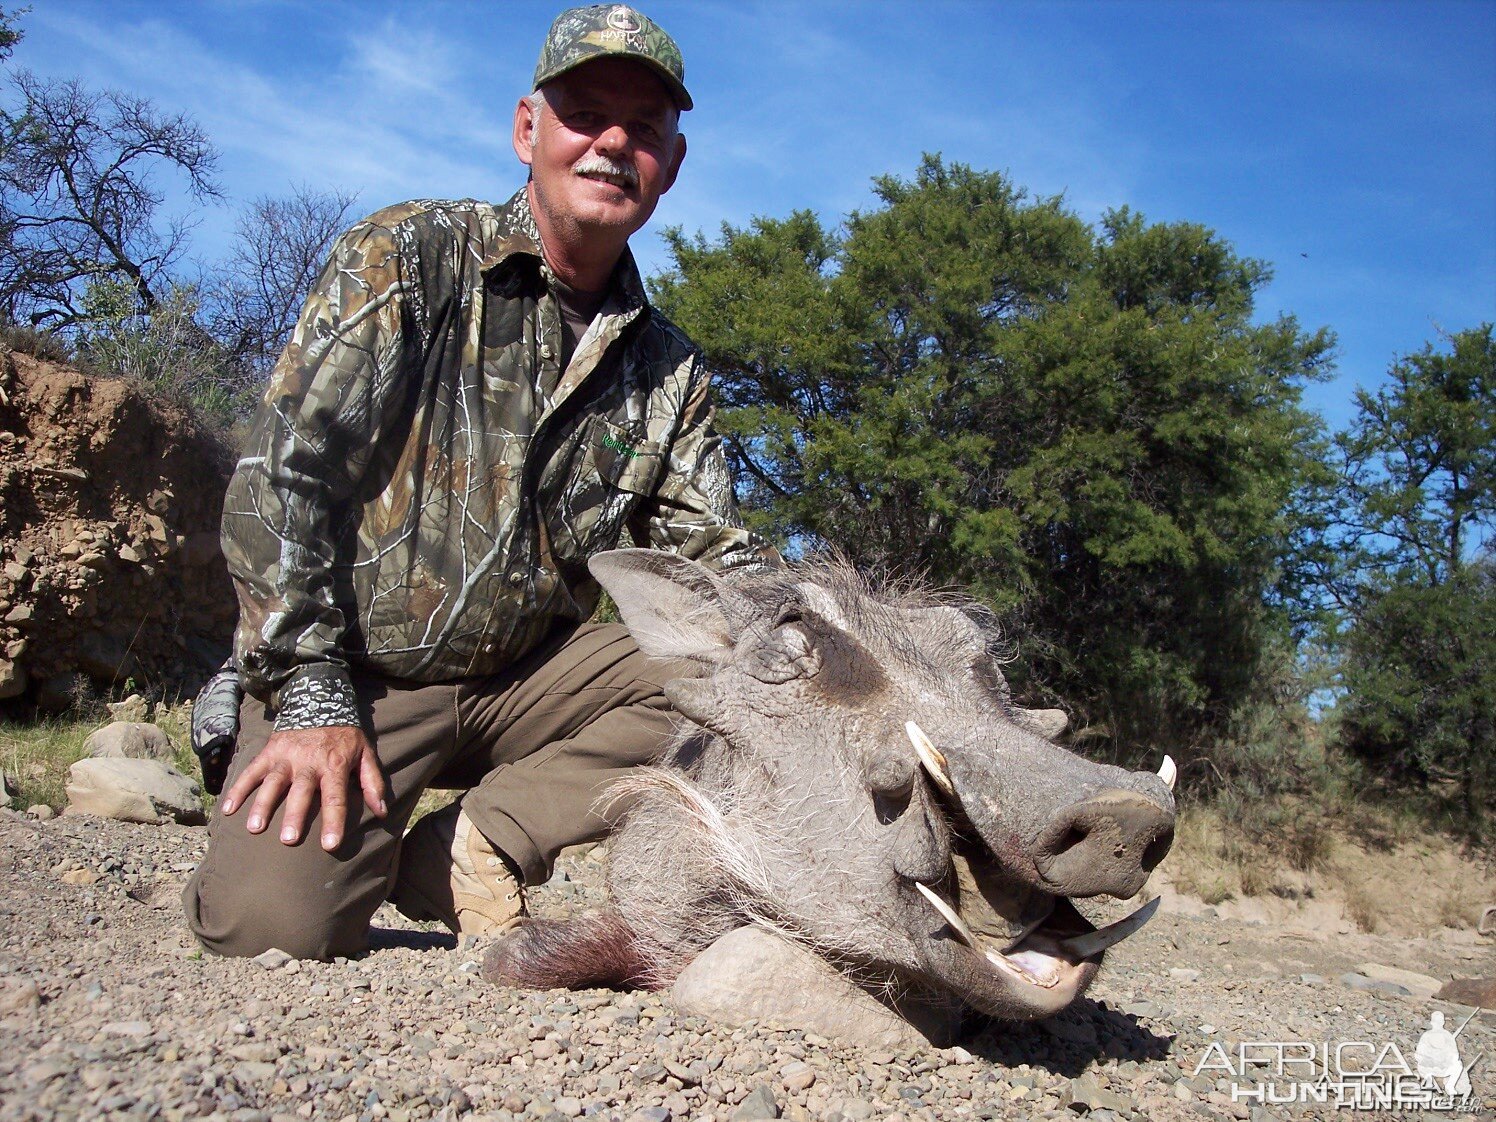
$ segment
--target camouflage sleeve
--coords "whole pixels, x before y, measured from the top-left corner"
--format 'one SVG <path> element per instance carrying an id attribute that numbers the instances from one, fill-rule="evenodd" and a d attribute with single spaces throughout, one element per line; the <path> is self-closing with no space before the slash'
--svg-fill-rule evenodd
<path id="1" fill-rule="evenodd" d="M 231 480 L 224 507 L 223 548 L 241 605 L 235 653 L 249 691 L 276 703 L 278 729 L 359 723 L 342 643 L 346 622 L 333 594 L 334 518 L 352 495 L 402 394 L 402 266 L 389 230 L 363 222 L 340 237 L 273 372 L 242 459 Z"/>
<path id="2" fill-rule="evenodd" d="M 688 360 L 692 365 L 691 388 L 681 429 L 669 451 L 667 472 L 651 500 L 640 512 L 641 530 L 635 537 L 653 548 L 669 550 L 719 570 L 765 566 L 780 567 L 783 563 L 777 551 L 760 536 L 745 529 L 738 511 L 730 471 L 713 423 L 715 412 L 710 390 L 710 376 L 697 354 Z"/>

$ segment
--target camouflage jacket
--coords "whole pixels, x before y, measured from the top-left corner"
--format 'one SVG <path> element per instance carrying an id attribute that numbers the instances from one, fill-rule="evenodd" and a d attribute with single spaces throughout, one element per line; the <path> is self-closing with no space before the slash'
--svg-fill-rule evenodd
<path id="1" fill-rule="evenodd" d="M 713 420 L 708 374 L 697 350 L 679 330 L 650 308 L 630 254 L 619 263 L 599 314 L 561 372 L 561 319 L 524 189 L 506 204 L 420 201 L 384 209 L 350 229 L 337 243 L 274 373 L 225 500 L 222 541 L 241 607 L 235 654 L 247 688 L 277 705 L 279 729 L 358 723 L 348 665 L 423 682 L 500 672 L 558 628 L 585 621 L 600 596 L 584 562 L 628 533 L 639 544 L 670 550 L 718 567 L 777 562 L 777 553 L 742 528 Z"/>

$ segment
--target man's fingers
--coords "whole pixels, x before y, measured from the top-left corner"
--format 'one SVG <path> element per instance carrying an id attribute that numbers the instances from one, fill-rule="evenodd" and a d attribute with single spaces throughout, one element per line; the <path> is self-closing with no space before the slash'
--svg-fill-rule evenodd
<path id="1" fill-rule="evenodd" d="M 263 755 L 253 760 L 221 799 L 220 810 L 225 816 L 233 814 L 247 797 L 262 781 L 270 766 L 268 761 Z"/>
<path id="2" fill-rule="evenodd" d="M 383 817 L 387 814 L 385 781 L 376 757 L 372 749 L 366 747 L 361 754 L 359 766 L 359 779 L 365 805 L 375 816 Z"/>
<path id="3" fill-rule="evenodd" d="M 289 785 L 289 778 L 283 770 L 273 769 L 264 776 L 260 783 L 249 812 L 245 828 L 252 833 L 260 833 L 264 831 L 270 819 Z"/>
<path id="4" fill-rule="evenodd" d="M 346 821 L 348 776 L 325 771 L 321 778 L 322 812 L 321 846 L 329 852 L 335 851 L 341 843 Z"/>
<path id="5" fill-rule="evenodd" d="M 307 820 L 311 813 L 318 794 L 316 776 L 298 775 L 292 784 L 289 794 L 286 798 L 279 839 L 283 844 L 296 845 L 302 838 Z"/>

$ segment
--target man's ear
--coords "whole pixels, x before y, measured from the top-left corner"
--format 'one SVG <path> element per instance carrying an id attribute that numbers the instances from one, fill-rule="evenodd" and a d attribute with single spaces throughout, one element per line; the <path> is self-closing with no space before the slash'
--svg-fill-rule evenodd
<path id="1" fill-rule="evenodd" d="M 674 184 L 686 154 L 687 147 L 686 136 L 682 133 L 677 133 L 675 140 L 675 152 L 669 167 L 667 179 L 661 193 L 668 191 Z"/>
<path id="2" fill-rule="evenodd" d="M 512 142 L 516 154 L 520 161 L 527 166 L 532 164 L 533 152 L 534 112 L 527 97 L 520 97 L 515 112 Z"/>

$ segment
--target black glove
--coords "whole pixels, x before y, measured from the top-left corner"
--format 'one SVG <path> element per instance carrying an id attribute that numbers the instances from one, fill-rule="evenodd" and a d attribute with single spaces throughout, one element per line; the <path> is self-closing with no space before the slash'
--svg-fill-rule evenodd
<path id="1" fill-rule="evenodd" d="M 239 711 L 244 692 L 236 666 L 230 661 L 207 682 L 193 703 L 191 727 L 192 747 L 199 760 L 205 788 L 211 795 L 218 795 L 222 790 L 236 743 L 239 726 Z"/>

